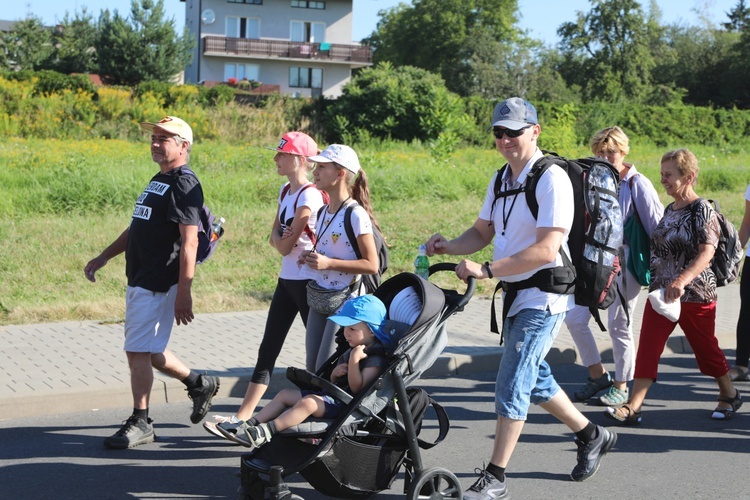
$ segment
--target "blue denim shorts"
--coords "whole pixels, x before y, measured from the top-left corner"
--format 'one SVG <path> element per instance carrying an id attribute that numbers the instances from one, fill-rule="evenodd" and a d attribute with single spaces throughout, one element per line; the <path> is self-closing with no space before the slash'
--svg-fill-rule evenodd
<path id="1" fill-rule="evenodd" d="M 538 404 L 548 402 L 560 389 L 552 374 L 550 367 L 545 359 L 560 328 L 565 316 L 565 312 L 555 315 L 551 314 L 549 310 L 523 309 L 513 317 L 509 317 L 504 321 L 503 330 L 505 341 L 505 349 L 498 370 L 495 389 L 496 405 L 496 412 L 498 416 L 515 420 L 526 420 L 530 403 Z"/>

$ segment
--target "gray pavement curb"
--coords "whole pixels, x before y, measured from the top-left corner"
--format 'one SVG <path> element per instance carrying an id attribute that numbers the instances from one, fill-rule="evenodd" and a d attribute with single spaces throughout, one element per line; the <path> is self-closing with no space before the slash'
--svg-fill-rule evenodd
<path id="1" fill-rule="evenodd" d="M 122 325 L 90 321 L 1 327 L 0 373 L 6 383 L 0 386 L 0 419 L 59 414 L 106 408 L 130 409 L 132 405 L 127 364 L 122 349 Z M 201 314 L 190 325 L 174 328 L 170 349 L 190 368 L 222 377 L 218 397 L 243 397 L 254 366 L 257 347 L 263 332 L 267 310 L 232 313 Z M 466 306 L 466 310 L 450 318 L 447 323 L 449 344 L 424 377 L 443 378 L 496 370 L 505 348 L 497 345 L 499 337 L 488 332 L 490 300 L 474 299 Z M 729 355 L 735 346 L 735 331 L 739 300 L 738 286 L 732 285 L 719 289 L 719 306 L 717 310 L 717 337 L 720 347 Z M 285 376 L 285 366 L 304 366 L 304 329 L 298 319 L 287 337 L 267 394 L 271 395 L 289 384 Z M 183 383 L 156 373 L 150 405 L 189 402 Z M 567 329 L 563 326 L 546 360 L 553 365 L 576 363 L 578 358 L 574 344 Z M 679 327 L 668 341 L 665 353 L 693 353 Z M 611 340 L 593 324 L 592 330 L 605 363 L 612 362 Z M 645 295 L 644 291 L 633 319 L 637 341 Z"/>

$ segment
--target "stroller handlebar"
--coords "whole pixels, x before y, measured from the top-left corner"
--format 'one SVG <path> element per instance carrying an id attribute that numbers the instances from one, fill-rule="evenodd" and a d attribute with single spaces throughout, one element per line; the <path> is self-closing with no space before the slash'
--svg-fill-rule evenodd
<path id="1" fill-rule="evenodd" d="M 476 289 L 476 280 L 473 276 L 468 278 L 466 291 L 462 294 L 458 294 L 458 298 L 452 309 L 451 313 L 462 309 L 471 299 Z M 429 275 L 432 275 L 438 272 L 447 271 L 455 272 L 457 264 L 453 263 L 444 262 L 434 264 L 429 267 Z"/>

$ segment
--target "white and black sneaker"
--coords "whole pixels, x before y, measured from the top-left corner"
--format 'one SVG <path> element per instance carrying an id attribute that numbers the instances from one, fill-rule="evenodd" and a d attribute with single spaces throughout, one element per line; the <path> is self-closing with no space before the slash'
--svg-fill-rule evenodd
<path id="1" fill-rule="evenodd" d="M 262 423 L 256 426 L 248 425 L 244 430 L 244 439 L 240 435 L 236 436 L 237 440 L 244 446 L 255 449 L 267 443 L 271 440 L 272 434 L 270 429 L 268 423 Z"/>
<path id="2" fill-rule="evenodd" d="M 152 419 L 146 419 L 140 418 L 132 414 L 123 424 L 122 426 L 115 434 L 104 439 L 104 446 L 111 449 L 125 449 L 148 443 L 154 442 L 155 436 L 152 423 Z"/>
<path id="3" fill-rule="evenodd" d="M 509 499 L 509 494 L 505 480 L 501 481 L 492 474 L 483 469 L 474 470 L 480 475 L 479 479 L 463 494 L 463 500 L 481 500 L 504 499 Z"/>

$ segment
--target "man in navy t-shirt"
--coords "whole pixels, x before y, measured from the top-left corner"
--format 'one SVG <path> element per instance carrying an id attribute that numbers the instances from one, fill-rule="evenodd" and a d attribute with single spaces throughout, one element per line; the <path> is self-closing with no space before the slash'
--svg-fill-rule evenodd
<path id="1" fill-rule="evenodd" d="M 134 406 L 133 413 L 116 433 L 103 441 L 107 448 L 122 449 L 152 442 L 155 438 L 151 420 L 148 416 L 149 397 L 153 383 L 153 368 L 182 381 L 185 385 L 194 407 L 190 418 L 193 423 L 199 423 L 210 409 L 211 401 L 219 387 L 219 378 L 197 373 L 188 368 L 167 349 L 173 322 L 186 325 L 193 320 L 191 286 L 194 275 L 198 242 L 198 228 L 203 201 L 202 188 L 197 178 L 187 167 L 194 136 L 190 126 L 179 118 L 168 116 L 156 123 L 141 123 L 141 128 L 151 132 L 151 156 L 161 169 L 151 180 L 137 200 L 129 227 L 98 256 L 85 266 L 86 277 L 94 283 L 96 272 L 112 258 L 125 252 L 127 285 L 124 347 L 130 369 Z"/>

